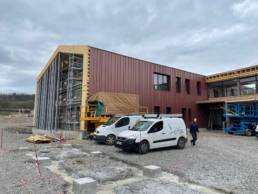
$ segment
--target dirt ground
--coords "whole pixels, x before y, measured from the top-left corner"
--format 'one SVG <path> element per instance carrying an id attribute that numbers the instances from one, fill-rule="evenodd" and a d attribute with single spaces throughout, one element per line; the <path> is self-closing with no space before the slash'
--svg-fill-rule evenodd
<path id="1" fill-rule="evenodd" d="M 233 136 L 219 132 L 211 132 L 205 131 L 201 132 L 196 147 L 192 147 L 189 142 L 184 150 L 179 150 L 172 148 L 155 150 L 145 155 L 124 152 L 112 146 L 97 144 L 91 140 L 82 140 L 66 142 L 72 144 L 71 148 L 62 148 L 59 143 L 44 144 L 36 146 L 37 151 L 40 156 L 47 156 L 51 158 L 53 168 L 58 168 L 60 173 L 65 173 L 67 177 L 62 176 L 56 172 L 50 170 L 41 166 L 40 168 L 42 176 L 39 176 L 37 166 L 25 154 L 29 152 L 34 153 L 34 144 L 26 143 L 25 139 L 29 134 L 20 134 L 9 131 L 4 131 L 4 137 L 3 148 L 0 152 L 0 193 L 71 193 L 71 183 L 68 178 L 79 178 L 85 176 L 93 176 L 98 182 L 100 189 L 97 193 L 105 193 L 128 194 L 135 193 L 139 194 L 148 193 L 157 193 L 160 191 L 167 193 L 258 193 L 258 140 L 254 137 Z M 144 165 L 156 165 L 161 167 L 163 171 L 177 177 L 179 181 L 170 182 L 174 178 L 162 179 L 138 179 L 141 169 Z M 6 118 L 0 118 L 0 127 L 8 127 L 27 126 L 31 125 L 31 118 L 12 118 L 6 123 Z M 213 189 L 215 192 L 197 190 L 198 185 L 209 189 Z M 112 192 L 104 191 L 109 188 L 112 181 L 116 183 Z M 31 151 L 22 151 L 17 148 L 24 146 L 29 147 Z M 93 151 L 100 151 L 104 154 L 95 156 L 90 153 Z M 130 183 L 131 179 L 138 182 Z M 195 187 L 188 185 L 195 184 Z M 118 184 L 118 182 L 123 182 L 123 184 Z"/>
<path id="2" fill-rule="evenodd" d="M 31 126 L 33 125 L 33 118 L 26 115 L 17 114 L 14 114 L 10 115 L 5 115 L 7 116 L 0 115 L 0 130 L 1 128 L 18 127 L 22 127 L 20 128 Z"/>

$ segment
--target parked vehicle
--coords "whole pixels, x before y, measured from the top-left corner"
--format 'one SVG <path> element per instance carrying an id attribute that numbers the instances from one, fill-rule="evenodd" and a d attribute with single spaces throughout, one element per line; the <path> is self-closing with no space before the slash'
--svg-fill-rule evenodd
<path id="1" fill-rule="evenodd" d="M 258 124 L 255 130 L 255 134 L 258 140 Z"/>
<path id="2" fill-rule="evenodd" d="M 121 117 L 115 116 L 105 123 L 97 128 L 96 130 L 95 137 L 96 142 L 101 143 L 105 143 L 109 145 L 113 145 L 115 142 L 116 138 L 118 134 L 131 128 L 135 125 L 138 120 L 142 118 L 142 116 L 119 116 Z"/>
<path id="3" fill-rule="evenodd" d="M 255 135 L 255 129 L 258 122 L 258 105 L 254 104 L 231 103 L 230 103 L 228 105 L 227 103 L 227 108 L 222 108 L 226 111 L 224 115 L 225 119 L 224 131 L 230 134 L 251 136 Z"/>
<path id="4" fill-rule="evenodd" d="M 166 147 L 175 146 L 180 149 L 184 149 L 185 145 L 187 141 L 187 133 L 186 126 L 182 118 L 166 118 L 144 118 L 138 121 L 134 127 L 130 129 L 119 134 L 115 142 L 115 146 L 124 150 L 129 150 L 133 149 L 137 151 L 142 154 L 146 154 L 149 150 L 153 149 Z"/>
<path id="5" fill-rule="evenodd" d="M 148 113 L 148 107 L 140 106 L 139 100 L 139 96 L 135 94 L 120 93 L 104 92 L 97 92 L 89 97 L 87 102 L 87 106 L 82 108 L 80 116 L 80 121 L 84 121 L 84 130 L 88 133 L 90 138 L 94 137 L 94 133 L 96 132 L 97 127 L 104 124 L 117 114 L 144 114 Z M 83 114 L 81 113 L 86 112 Z"/>

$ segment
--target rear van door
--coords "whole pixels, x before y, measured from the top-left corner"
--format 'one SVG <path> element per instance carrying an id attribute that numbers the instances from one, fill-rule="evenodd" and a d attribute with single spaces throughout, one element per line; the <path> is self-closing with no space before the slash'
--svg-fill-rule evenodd
<path id="1" fill-rule="evenodd" d="M 186 128 L 183 120 L 179 118 L 173 118 L 172 120 L 173 132 L 173 136 L 177 138 L 177 139 L 182 136 L 185 137 L 186 135 Z"/>
<path id="2" fill-rule="evenodd" d="M 170 141 L 168 141 L 168 145 L 166 146 L 173 146 L 177 144 L 177 141 L 176 141 L 178 137 L 177 132 L 177 130 L 178 126 L 176 121 L 175 123 L 173 119 L 169 119 L 167 122 L 167 126 L 169 133 L 168 131 Z"/>

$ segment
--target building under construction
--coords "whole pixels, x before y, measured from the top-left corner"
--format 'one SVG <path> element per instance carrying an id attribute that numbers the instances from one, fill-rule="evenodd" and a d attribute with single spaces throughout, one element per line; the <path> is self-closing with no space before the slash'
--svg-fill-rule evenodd
<path id="1" fill-rule="evenodd" d="M 253 135 L 257 124 L 258 124 L 258 106 L 257 102 L 258 84 L 258 65 L 244 68 L 207 76 L 206 81 L 207 87 L 208 99 L 203 101 L 196 101 L 200 108 L 208 111 L 209 117 L 206 123 L 206 127 L 212 129 L 222 129 L 226 132 L 239 135 Z"/>
<path id="2" fill-rule="evenodd" d="M 37 78 L 37 87 L 35 105 L 35 120 L 34 118 L 35 127 L 39 129 L 47 129 L 54 130 L 58 129 L 73 130 L 86 129 L 85 120 L 80 120 L 80 116 L 85 114 L 87 110 L 88 102 L 89 97 L 99 92 L 108 92 L 130 94 L 139 96 L 139 106 L 146 107 L 149 113 L 182 113 L 186 122 L 188 125 L 194 116 L 199 117 L 201 125 L 206 124 L 202 112 L 196 104 L 196 101 L 206 100 L 207 96 L 205 80 L 205 76 L 177 69 L 130 57 L 88 46 L 59 46 Z"/>
<path id="3" fill-rule="evenodd" d="M 100 49 L 88 46 L 59 46 L 37 78 L 37 87 L 35 105 L 35 127 L 39 129 L 46 129 L 55 130 L 59 129 L 72 130 L 83 130 L 88 127 L 86 124 L 87 120 L 81 119 L 82 115 L 86 115 L 89 107 L 91 97 L 99 98 L 99 94 L 110 93 L 108 101 L 117 101 L 112 93 L 116 93 L 123 97 L 123 103 L 129 105 L 128 96 L 133 96 L 130 101 L 133 107 L 141 106 L 146 107 L 149 113 L 181 113 L 187 125 L 189 125 L 193 117 L 197 117 L 201 127 L 216 129 L 223 129 L 243 134 L 250 125 L 258 122 L 258 106 L 256 105 L 258 89 L 258 66 L 254 66 L 236 70 L 208 76 L 201 75 L 126 56 Z M 121 106 L 121 102 L 117 102 L 118 106 Z M 113 113 L 118 112 L 117 108 Z"/>

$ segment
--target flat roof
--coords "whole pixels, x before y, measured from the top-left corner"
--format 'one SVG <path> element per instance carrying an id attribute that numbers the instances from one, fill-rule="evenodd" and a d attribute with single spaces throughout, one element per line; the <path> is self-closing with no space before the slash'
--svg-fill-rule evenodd
<path id="1" fill-rule="evenodd" d="M 228 80 L 236 78 L 251 76 L 258 75 L 258 65 L 253 65 L 248 67 L 237 69 L 230 71 L 214 74 L 210 75 L 206 77 L 206 81 L 207 83 L 211 83 L 221 81 Z"/>

